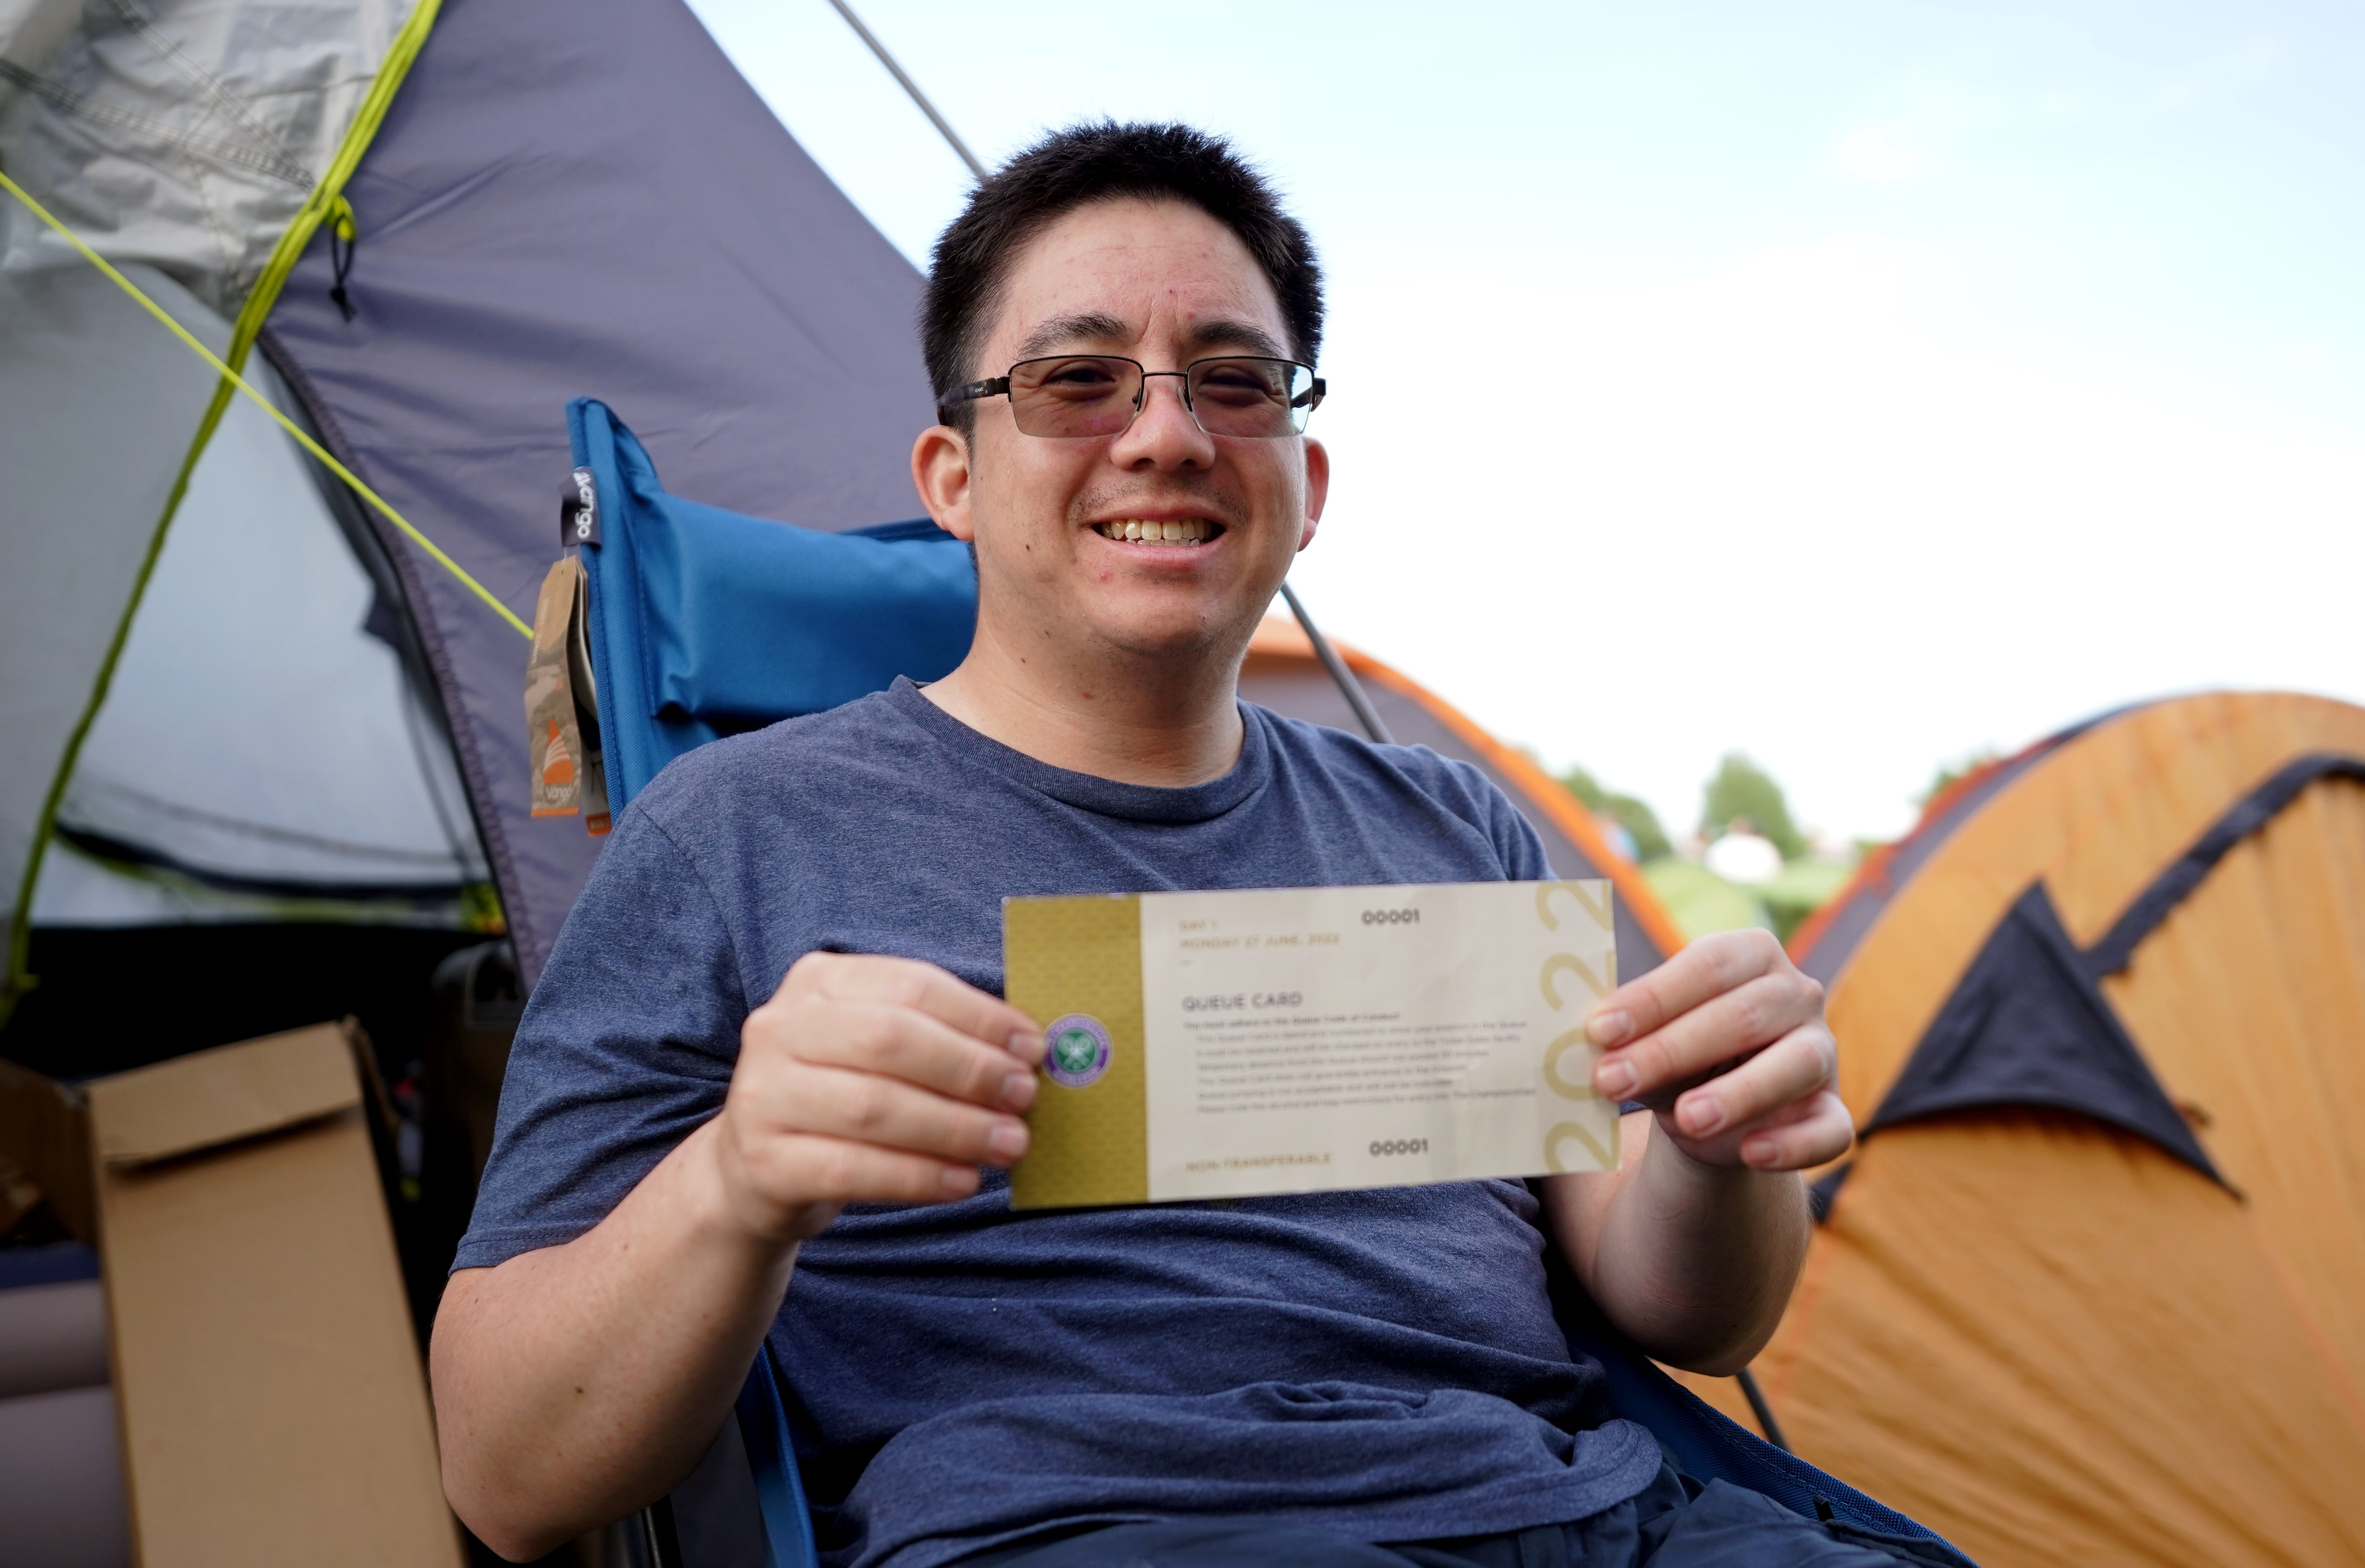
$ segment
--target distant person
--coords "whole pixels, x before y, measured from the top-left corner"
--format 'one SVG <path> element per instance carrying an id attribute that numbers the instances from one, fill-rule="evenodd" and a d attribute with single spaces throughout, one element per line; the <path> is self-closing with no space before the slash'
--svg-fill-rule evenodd
<path id="1" fill-rule="evenodd" d="M 1097 125 L 1051 135 L 982 184 L 936 248 L 923 329 L 943 420 L 917 436 L 912 472 L 931 516 L 977 550 L 981 596 L 974 647 L 953 675 L 703 747 L 675 763 L 624 812 L 560 938 L 519 1031 L 483 1193 L 434 1330 L 433 1375 L 450 1498 L 495 1550 L 525 1559 L 665 1494 L 701 1457 L 766 1337 L 784 1377 L 826 1563 L 923 1568 L 942 1564 L 1869 1564 L 1894 1561 L 1747 1491 L 1687 1485 L 1643 1428 L 1608 1417 L 1599 1367 L 1570 1353 L 1547 1301 L 1541 1250 L 1555 1246 L 1611 1321 L 1657 1358 L 1713 1373 L 1741 1368 L 1770 1336 L 1802 1261 L 1809 1221 L 1798 1172 L 1849 1148 L 1820 991 L 1757 931 L 1702 940 L 1592 1012 L 1601 1094 L 1640 1098 L 1619 1172 L 1210 1203 L 1014 1215 L 1003 1172 L 1026 1155 L 1042 1023 L 1001 1002 L 1000 902 L 1007 895 L 1550 878 L 1538 834 L 1473 767 L 1281 718 L 1236 698 L 1248 642 L 1323 510 L 1330 459 L 1304 431 L 1323 321 L 1319 274 L 1306 232 L 1223 143 L 1186 128 Z M 1463 340 L 1375 370 L 1356 397 L 1414 403 L 1439 427 L 1497 398 L 1555 395 L 1474 297 Z M 1430 548 L 1517 553 L 1517 536 L 1439 518 Z M 1469 463 L 1521 463 L 1530 454 L 1480 445 Z"/>

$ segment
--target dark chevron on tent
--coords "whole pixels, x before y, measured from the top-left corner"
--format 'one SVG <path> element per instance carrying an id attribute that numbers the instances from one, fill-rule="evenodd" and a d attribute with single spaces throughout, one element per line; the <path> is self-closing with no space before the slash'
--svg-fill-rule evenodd
<path id="1" fill-rule="evenodd" d="M 2223 1180 L 2090 975 L 2085 957 L 2068 935 L 2042 882 L 2029 888 L 2002 918 L 1931 1025 L 1865 1131 L 1867 1136 L 1908 1121 L 1952 1112 L 2026 1106 L 2079 1113 L 2143 1137 L 2214 1179 Z"/>
<path id="2" fill-rule="evenodd" d="M 2098 986 L 2102 978 L 2126 970 L 2136 950 L 2238 843 L 2264 828 L 2310 785 L 2327 778 L 2365 779 L 2365 756 L 2315 752 L 2291 760 L 2241 797 L 2139 893 L 2093 946 L 2080 951 L 2068 936 L 2043 882 L 2033 884 L 2005 913 L 1923 1036 L 1864 1132 L 1949 1112 L 2019 1105 L 2077 1112 L 2142 1137 L 2214 1180 L 2224 1180 Z M 1925 856 L 1994 790 L 1983 790 L 1951 812 L 1921 851 Z M 2078 730 L 2071 731 L 1993 771 L 2005 784 Z"/>

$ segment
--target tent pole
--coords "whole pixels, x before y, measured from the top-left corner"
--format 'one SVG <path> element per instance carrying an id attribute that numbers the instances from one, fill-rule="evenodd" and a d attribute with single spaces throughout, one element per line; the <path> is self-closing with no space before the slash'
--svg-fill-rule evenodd
<path id="1" fill-rule="evenodd" d="M 981 185 L 987 177 L 987 171 L 911 77 L 907 74 L 877 37 L 864 24 L 845 0 L 830 0 L 831 4 L 910 95 Z"/>
<path id="2" fill-rule="evenodd" d="M 1745 1366 L 1735 1375 L 1743 1393 L 1766 1439 L 1776 1447 L 1787 1452 L 1791 1451 L 1781 1428 L 1751 1369 Z"/>
<path id="3" fill-rule="evenodd" d="M 1313 622 L 1294 590 L 1284 580 L 1280 590 L 1297 622 L 1306 635 L 1320 663 L 1336 683 L 1370 739 L 1377 745 L 1394 745 L 1392 734 L 1351 669 Z"/>

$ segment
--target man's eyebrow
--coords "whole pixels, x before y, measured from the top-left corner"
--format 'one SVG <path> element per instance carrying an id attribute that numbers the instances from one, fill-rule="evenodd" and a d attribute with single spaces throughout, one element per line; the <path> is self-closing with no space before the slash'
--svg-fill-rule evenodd
<path id="1" fill-rule="evenodd" d="M 1048 354 L 1080 342 L 1126 343 L 1132 332 L 1126 323 L 1112 315 L 1101 312 L 1081 312 L 1053 318 L 1038 325 L 1021 343 L 1019 351 L 1022 359 Z"/>
<path id="2" fill-rule="evenodd" d="M 1245 351 L 1252 354 L 1286 360 L 1291 354 L 1262 328 L 1251 322 L 1218 319 L 1198 323 L 1184 340 L 1191 350 L 1196 351 L 1225 348 Z"/>
<path id="3" fill-rule="evenodd" d="M 1042 356 L 1089 344 L 1129 344 L 1133 330 L 1117 317 L 1103 312 L 1079 312 L 1053 318 L 1039 324 L 1022 342 L 1018 350 L 1022 359 Z M 1251 322 L 1217 318 L 1196 324 L 1185 338 L 1186 347 L 1193 352 L 1225 349 L 1273 358 L 1289 358 L 1289 353 L 1266 330 Z"/>

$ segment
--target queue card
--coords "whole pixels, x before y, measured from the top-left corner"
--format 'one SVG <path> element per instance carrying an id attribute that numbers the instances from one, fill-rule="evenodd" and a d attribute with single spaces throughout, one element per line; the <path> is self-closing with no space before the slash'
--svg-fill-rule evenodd
<path id="1" fill-rule="evenodd" d="M 1048 1025 L 1048 1047 L 1031 1123 L 1032 1148 L 1012 1173 L 1012 1206 L 1036 1208 L 1216 1198 L 1614 1169 L 1620 1109 L 1590 1087 L 1597 1053 L 1582 1029 L 1586 1009 L 1616 984 L 1610 884 L 1590 880 L 1295 889 L 1006 900 L 1003 908 L 1007 999 Z"/>

